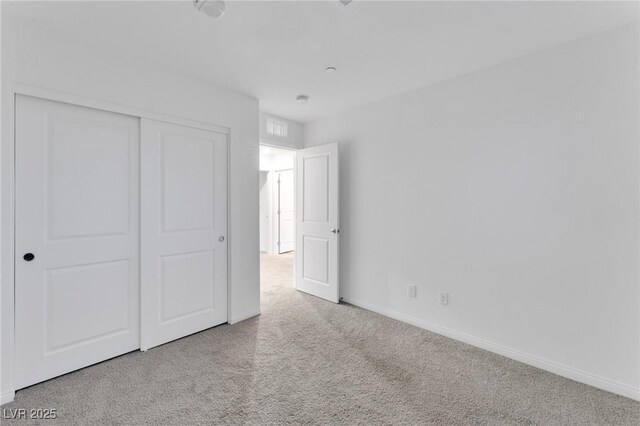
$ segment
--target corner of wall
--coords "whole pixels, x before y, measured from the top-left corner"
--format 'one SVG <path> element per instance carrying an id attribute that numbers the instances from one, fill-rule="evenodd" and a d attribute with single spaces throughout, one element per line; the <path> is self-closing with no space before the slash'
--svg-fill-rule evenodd
<path id="1" fill-rule="evenodd" d="M 15 391 L 13 390 L 6 390 L 1 392 L 0 395 L 0 405 L 3 405 L 13 401 L 15 398 Z"/>

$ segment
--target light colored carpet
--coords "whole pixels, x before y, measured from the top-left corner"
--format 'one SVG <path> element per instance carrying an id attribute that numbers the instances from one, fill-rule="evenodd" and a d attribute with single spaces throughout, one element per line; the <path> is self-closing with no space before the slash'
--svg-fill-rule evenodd
<path id="1" fill-rule="evenodd" d="M 18 392 L 15 401 L 2 408 L 57 408 L 60 417 L 53 424 L 161 424 L 184 425 L 198 424 L 253 425 L 284 424 L 406 424 L 471 424 L 478 425 L 549 424 L 640 425 L 640 403 L 583 385 L 508 359 L 346 304 L 336 305 L 296 291 L 292 286 L 292 255 L 263 256 L 262 316 L 232 326 L 223 325 L 143 353 L 134 352 Z M 3 420 L 2 424 L 26 424 L 30 422 Z"/>

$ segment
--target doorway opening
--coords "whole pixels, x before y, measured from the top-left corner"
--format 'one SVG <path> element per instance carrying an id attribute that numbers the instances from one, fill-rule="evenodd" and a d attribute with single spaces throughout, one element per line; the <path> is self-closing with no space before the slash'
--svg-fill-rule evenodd
<path id="1" fill-rule="evenodd" d="M 293 276 L 295 245 L 295 175 L 294 171 L 296 154 L 295 150 L 290 150 L 263 145 L 260 145 L 260 173 L 259 190 L 260 224 L 261 277 L 261 286 L 264 292 L 267 287 L 278 286 L 294 287 Z"/>
<path id="2" fill-rule="evenodd" d="M 266 300 L 275 293 L 287 292 L 292 288 L 339 304 L 338 272 L 339 208 L 338 143 L 331 143 L 300 149 L 295 151 L 261 145 L 260 152 L 260 227 L 261 268 L 261 291 Z"/>

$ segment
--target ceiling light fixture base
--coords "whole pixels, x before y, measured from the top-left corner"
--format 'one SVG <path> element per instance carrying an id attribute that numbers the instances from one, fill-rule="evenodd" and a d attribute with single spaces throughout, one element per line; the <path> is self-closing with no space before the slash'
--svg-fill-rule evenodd
<path id="1" fill-rule="evenodd" d="M 225 13 L 226 7 L 225 1 L 221 0 L 193 0 L 193 5 L 195 9 L 202 12 L 207 15 L 216 19 L 219 19 Z"/>

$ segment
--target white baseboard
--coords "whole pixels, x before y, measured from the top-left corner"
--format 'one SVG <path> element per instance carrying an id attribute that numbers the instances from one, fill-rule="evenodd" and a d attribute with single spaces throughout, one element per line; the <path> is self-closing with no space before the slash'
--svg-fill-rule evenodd
<path id="1" fill-rule="evenodd" d="M 629 385 L 608 379 L 604 377 L 548 360 L 514 349 L 497 344 L 486 340 L 404 314 L 399 312 L 343 296 L 344 301 L 359 307 L 424 329 L 498 354 L 579 382 L 617 394 L 640 401 L 640 388 L 635 388 Z"/>
<path id="2" fill-rule="evenodd" d="M 250 318 L 260 315 L 260 310 L 256 310 L 258 311 L 252 311 L 242 314 L 233 317 L 233 318 L 229 319 L 229 324 L 235 324 Z"/>
<path id="3" fill-rule="evenodd" d="M 13 390 L 8 390 L 10 391 L 5 391 L 1 393 L 0 394 L 0 405 L 2 405 L 13 401 L 15 397 L 15 391 Z"/>

